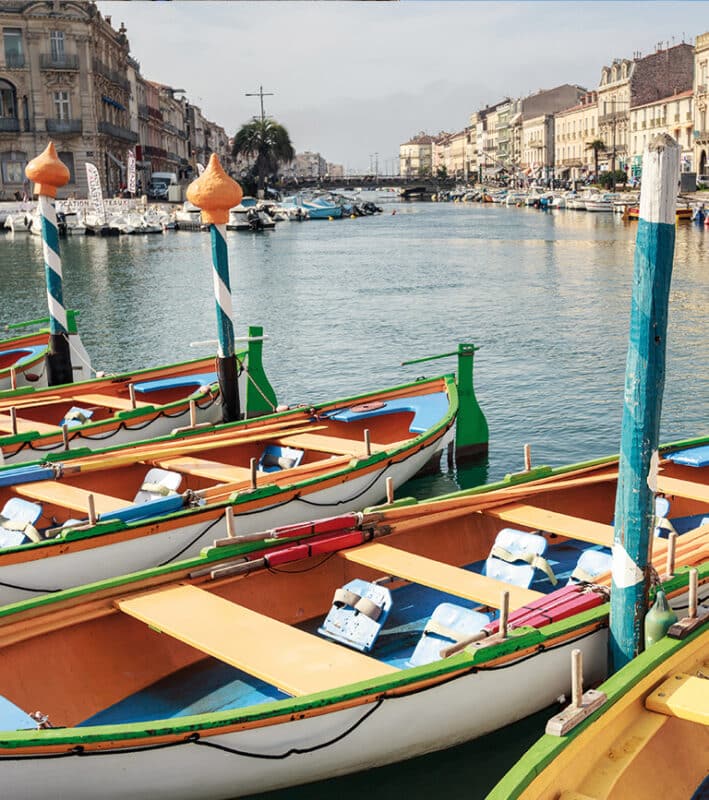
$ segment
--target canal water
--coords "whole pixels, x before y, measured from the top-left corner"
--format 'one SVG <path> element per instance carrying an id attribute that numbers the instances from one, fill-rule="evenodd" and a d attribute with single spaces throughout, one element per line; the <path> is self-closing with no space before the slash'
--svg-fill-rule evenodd
<path id="1" fill-rule="evenodd" d="M 474 204 L 391 203 L 377 217 L 278 224 L 276 230 L 260 234 L 228 232 L 236 335 L 246 335 L 248 325 L 263 325 L 267 336 L 263 360 L 281 403 L 311 403 L 454 370 L 455 358 L 403 367 L 401 361 L 450 352 L 461 342 L 476 343 L 475 385 L 490 426 L 490 452 L 487 461 L 409 482 L 399 493 L 427 496 L 498 479 L 523 467 L 523 444 L 531 444 L 533 462 L 557 466 L 618 452 L 636 226 L 613 215 L 560 210 L 552 212 Z M 156 236 L 108 238 L 79 237 L 62 240 L 65 304 L 78 310 L 81 334 L 95 368 L 116 371 L 194 358 L 216 351 L 215 342 L 191 346 L 216 337 L 209 234 L 196 232 L 169 232 Z M 678 228 L 671 296 L 661 439 L 667 441 L 709 433 L 709 229 L 682 222 Z M 334 791 L 341 800 L 403 792 L 416 797 L 456 791 L 470 800 L 483 797 L 504 771 L 540 733 L 550 710 L 481 741 L 369 773 L 269 795 L 273 798 L 328 798 Z M 0 237 L 0 324 L 47 315 L 40 239 L 20 234 Z"/>

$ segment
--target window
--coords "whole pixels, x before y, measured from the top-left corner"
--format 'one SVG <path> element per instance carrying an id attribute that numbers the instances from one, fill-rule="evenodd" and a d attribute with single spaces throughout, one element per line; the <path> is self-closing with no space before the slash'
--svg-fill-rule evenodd
<path id="1" fill-rule="evenodd" d="M 25 179 L 24 169 L 27 163 L 27 158 L 26 153 L 17 151 L 8 151 L 0 154 L 0 161 L 3 183 L 11 183 L 22 184 Z"/>
<path id="2" fill-rule="evenodd" d="M 24 65 L 23 49 L 22 44 L 22 33 L 20 29 L 8 28 L 3 28 L 3 35 L 6 67 L 20 67 Z"/>
<path id="3" fill-rule="evenodd" d="M 68 120 L 71 118 L 70 111 L 69 95 L 68 91 L 57 91 L 53 93 L 56 120 L 57 119 L 62 120 Z"/>
<path id="4" fill-rule="evenodd" d="M 62 161 L 69 171 L 70 175 L 69 179 L 69 183 L 75 183 L 74 170 L 74 156 L 73 152 L 69 151 L 59 151 L 57 154 L 60 160 Z"/>
<path id="5" fill-rule="evenodd" d="M 0 79 L 0 118 L 8 118 L 17 119 L 16 92 L 14 86 L 7 81 Z"/>
<path id="6" fill-rule="evenodd" d="M 50 32 L 51 60 L 56 63 L 64 61 L 64 35 L 63 31 L 57 31 L 55 30 Z"/>

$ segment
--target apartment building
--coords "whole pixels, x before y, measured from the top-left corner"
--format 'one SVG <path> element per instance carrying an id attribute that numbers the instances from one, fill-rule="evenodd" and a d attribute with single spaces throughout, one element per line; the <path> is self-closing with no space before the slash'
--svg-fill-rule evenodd
<path id="1" fill-rule="evenodd" d="M 696 37 L 695 44 L 694 87 L 694 128 L 693 132 L 694 154 L 693 163 L 699 179 L 709 183 L 709 62 L 709 31 Z"/>
<path id="2" fill-rule="evenodd" d="M 433 157 L 433 147 L 438 138 L 422 132 L 399 147 L 400 175 L 403 177 L 412 178 L 428 176 L 432 175 Z"/>
<path id="3" fill-rule="evenodd" d="M 681 171 L 686 172 L 693 171 L 694 153 L 694 141 L 693 137 L 694 123 L 694 91 L 690 89 L 680 93 L 632 108 L 629 116 L 630 136 L 628 168 L 630 176 L 641 177 L 643 154 L 648 143 L 658 134 L 665 133 L 673 137 L 681 147 Z"/>
<path id="4" fill-rule="evenodd" d="M 593 173 L 595 166 L 593 149 L 589 145 L 598 138 L 598 93 L 593 91 L 585 94 L 579 103 L 555 114 L 554 140 L 556 176 L 564 180 L 578 181 Z"/>
<path id="5" fill-rule="evenodd" d="M 531 180 L 547 182 L 554 177 L 554 118 L 552 114 L 542 114 L 522 121 L 521 159 L 520 170 Z"/>
<path id="6" fill-rule="evenodd" d="M 87 195 L 85 163 L 93 163 L 98 169 L 104 191 L 110 195 L 120 190 L 127 182 L 127 151 L 135 150 L 138 179 L 145 188 L 152 172 L 171 171 L 186 179 L 195 171 L 197 156 L 205 162 L 211 152 L 217 152 L 227 168 L 229 163 L 228 139 L 223 128 L 203 119 L 200 145 L 190 139 L 197 126 L 190 127 L 189 103 L 176 89 L 146 80 L 141 74 L 139 63 L 131 56 L 127 32 L 123 23 L 115 30 L 110 16 L 103 17 L 93 2 L 73 0 L 5 0 L 0 6 L 1 47 L 0 52 L 0 197 L 11 198 L 31 191 L 24 174 L 25 165 L 52 141 L 70 172 L 70 182 L 58 192 L 59 197 Z"/>

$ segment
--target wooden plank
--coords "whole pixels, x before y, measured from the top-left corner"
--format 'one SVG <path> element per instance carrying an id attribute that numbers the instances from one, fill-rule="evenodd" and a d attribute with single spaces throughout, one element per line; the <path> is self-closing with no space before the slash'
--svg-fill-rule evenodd
<path id="1" fill-rule="evenodd" d="M 48 433 L 60 433 L 61 429 L 59 425 L 55 425 L 24 419 L 17 417 L 17 429 L 18 433 L 23 433 L 36 432 L 41 434 Z M 10 414 L 0 414 L 0 432 L 12 434 L 12 423 Z"/>
<path id="2" fill-rule="evenodd" d="M 487 509 L 484 513 L 504 521 L 524 526 L 533 530 L 540 530 L 607 547 L 611 547 L 613 543 L 613 526 L 524 504 L 514 504 Z"/>
<path id="3" fill-rule="evenodd" d="M 499 609 L 503 590 L 510 593 L 510 609 L 515 610 L 541 597 L 541 593 L 532 590 L 514 586 L 495 579 L 379 543 L 370 543 L 348 550 L 339 551 L 338 555 L 345 559 L 376 570 L 387 575 L 391 575 Z"/>
<path id="4" fill-rule="evenodd" d="M 679 673 L 673 675 L 665 681 L 653 692 L 646 699 L 645 705 L 648 710 L 705 726 L 709 726 L 709 680 L 691 675 Z"/>
<path id="5" fill-rule="evenodd" d="M 181 585 L 177 587 L 115 602 L 120 610 L 173 637 L 220 660 L 259 678 L 294 696 L 335 689 L 344 685 L 396 673 L 397 669 L 364 655 L 295 628 L 193 586 Z"/>
<path id="6" fill-rule="evenodd" d="M 118 411 L 131 410 L 134 408 L 129 398 L 123 398 L 115 396 L 91 393 L 76 395 L 72 398 L 74 402 L 83 405 L 104 407 Z M 150 406 L 153 404 L 142 401 L 136 400 L 136 407 L 146 406 Z"/>
<path id="7" fill-rule="evenodd" d="M 200 458 L 187 456 L 153 461 L 160 468 L 175 470 L 181 473 L 228 483 L 247 480 L 251 478 L 251 470 L 247 467 L 236 466 Z"/>
<path id="8" fill-rule="evenodd" d="M 665 494 L 709 503 L 709 486 L 696 482 L 683 480 L 659 474 L 657 481 L 657 487 L 659 491 Z"/>
<path id="9" fill-rule="evenodd" d="M 15 493 L 38 501 L 51 503 L 88 514 L 88 495 L 93 493 L 96 513 L 101 514 L 115 511 L 131 505 L 131 501 L 95 492 L 90 492 L 84 489 L 50 480 L 20 484 L 13 487 Z"/>
<path id="10" fill-rule="evenodd" d="M 348 455 L 360 457 L 366 457 L 366 451 L 364 440 L 356 440 L 332 436 L 326 434 L 318 435 L 306 433 L 283 436 L 273 440 L 281 446 L 286 446 L 308 450 L 312 450 L 339 455 Z M 398 448 L 409 443 L 409 439 L 387 444 L 370 443 L 371 453 L 377 453 Z"/>

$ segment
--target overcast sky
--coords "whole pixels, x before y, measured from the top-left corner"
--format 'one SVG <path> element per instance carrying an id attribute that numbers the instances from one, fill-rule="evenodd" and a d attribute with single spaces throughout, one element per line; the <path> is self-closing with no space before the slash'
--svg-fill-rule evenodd
<path id="1" fill-rule="evenodd" d="M 321 2 L 250 0 L 219 2 L 184 0 L 153 2 L 97 2 L 103 15 L 112 15 L 113 26 L 127 25 L 132 54 L 141 64 L 143 77 L 184 89 L 190 100 L 231 135 L 260 110 L 258 97 L 245 97 L 246 92 L 273 92 L 264 100 L 266 113 L 285 126 L 297 151 L 319 151 L 325 159 L 353 171 L 369 172 L 376 158 L 380 172 L 392 171 L 400 144 L 419 132 L 457 131 L 466 126 L 470 112 L 507 96 L 520 96 L 567 82 L 595 89 L 603 66 L 614 58 L 654 52 L 658 43 L 689 41 L 709 30 L 709 2 L 662 2 L 606 0 L 551 2 L 476 2 L 437 2 L 409 0 L 398 2 Z"/>

